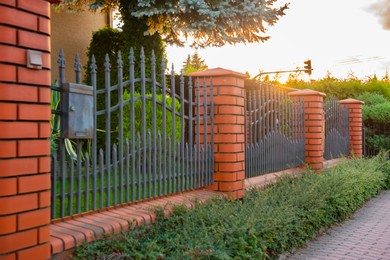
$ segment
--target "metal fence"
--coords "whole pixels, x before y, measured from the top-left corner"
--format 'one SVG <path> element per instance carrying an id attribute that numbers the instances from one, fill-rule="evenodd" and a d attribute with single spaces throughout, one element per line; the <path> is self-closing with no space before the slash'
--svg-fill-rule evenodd
<path id="1" fill-rule="evenodd" d="M 289 98 L 287 94 L 292 89 L 287 89 L 270 84 L 258 82 L 256 86 L 246 90 L 246 118 L 245 122 L 246 136 L 246 177 L 255 177 L 267 173 L 281 170 L 303 165 L 305 161 L 304 122 L 304 105 L 303 100 L 293 99 Z"/>
<path id="2" fill-rule="evenodd" d="M 345 156 L 349 155 L 349 138 L 350 140 L 349 131 L 349 109 L 341 107 L 338 100 L 332 97 L 325 101 L 324 105 L 325 121 L 325 140 L 324 159 L 328 160 Z"/>
<path id="3" fill-rule="evenodd" d="M 363 127 L 364 135 L 363 133 L 364 139 L 363 137 L 364 156 L 368 157 L 378 155 L 382 151 L 390 151 L 390 124 L 369 122 L 364 122 L 364 129 Z"/>
<path id="4" fill-rule="evenodd" d="M 116 85 L 111 85 L 110 62 L 107 54 L 105 62 L 104 88 L 97 90 L 96 60 L 92 57 L 91 71 L 92 93 L 92 120 L 93 126 L 92 139 L 77 139 L 66 138 L 65 132 L 72 130 L 57 127 L 59 123 L 65 125 L 65 119 L 70 121 L 71 113 L 82 109 L 63 100 L 67 100 L 67 92 L 80 92 L 75 87 L 80 87 L 81 79 L 81 66 L 77 56 L 75 60 L 75 80 L 77 84 L 65 84 L 65 62 L 62 50 L 58 59 L 59 67 L 58 87 L 53 87 L 52 122 L 52 219 L 64 217 L 172 193 L 206 186 L 213 183 L 214 163 L 213 90 L 209 90 L 207 95 L 206 84 L 194 83 L 189 78 L 189 84 L 185 87 L 184 80 L 180 80 L 180 92 L 176 91 L 174 70 L 169 81 L 165 77 L 165 64 L 162 62 L 161 81 L 156 80 L 155 58 L 152 52 L 151 65 L 151 73 L 148 78 L 145 74 L 145 56 L 142 49 L 140 57 L 140 78 L 135 78 L 134 68 L 135 60 L 132 49 L 129 58 L 130 70 L 127 77 L 123 76 L 122 59 L 119 52 L 117 61 L 118 75 Z M 90 118 L 85 118 L 88 112 L 83 111 L 77 125 Z M 103 122 L 105 129 L 97 129 L 99 122 Z M 79 104 L 83 109 L 88 110 L 86 104 Z M 99 132 L 104 138 L 96 138 Z M 134 89 L 140 89 L 142 93 L 137 93 Z"/>

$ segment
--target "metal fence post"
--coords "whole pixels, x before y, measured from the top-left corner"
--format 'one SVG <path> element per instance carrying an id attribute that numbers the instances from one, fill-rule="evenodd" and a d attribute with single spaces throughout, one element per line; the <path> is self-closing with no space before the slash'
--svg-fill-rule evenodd
<path id="1" fill-rule="evenodd" d="M 362 117 L 362 107 L 365 102 L 353 99 L 346 99 L 339 101 L 340 105 L 349 109 L 349 120 L 350 142 L 350 154 L 358 158 L 361 158 L 363 154 L 363 134 L 362 130 L 363 126 Z"/>
<path id="2" fill-rule="evenodd" d="M 315 170 L 319 170 L 323 168 L 324 156 L 325 132 L 325 121 L 323 108 L 324 102 L 324 98 L 326 94 L 316 91 L 307 89 L 288 93 L 293 98 L 303 98 L 304 103 L 305 137 L 305 162 L 309 164 Z"/>
<path id="3" fill-rule="evenodd" d="M 248 75 L 220 68 L 218 68 L 190 74 L 193 78 L 199 78 L 206 81 L 208 88 L 212 82 L 215 108 L 214 113 L 214 183 L 207 188 L 225 193 L 231 199 L 238 199 L 244 197 L 245 161 L 245 121 L 244 106 L 245 102 L 244 97 L 244 80 Z M 207 94 L 210 95 L 210 90 Z"/>

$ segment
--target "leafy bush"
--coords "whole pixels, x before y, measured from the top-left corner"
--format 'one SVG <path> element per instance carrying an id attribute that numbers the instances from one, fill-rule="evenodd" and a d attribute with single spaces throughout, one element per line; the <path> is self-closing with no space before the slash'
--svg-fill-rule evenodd
<path id="1" fill-rule="evenodd" d="M 301 247 L 320 230 L 347 218 L 367 200 L 375 196 L 386 184 L 386 174 L 382 171 L 390 168 L 383 158 L 375 158 L 370 160 L 362 159 L 350 160 L 320 175 L 309 172 L 300 177 L 294 178 L 286 177 L 281 179 L 279 183 L 261 191 L 252 190 L 248 192 L 243 200 L 231 201 L 221 198 L 213 199 L 209 203 L 199 204 L 193 209 L 188 209 L 184 207 L 176 207 L 173 214 L 167 219 L 164 215 L 162 209 L 157 211 L 158 215 L 155 225 L 142 226 L 123 234 L 93 243 L 86 244 L 76 250 L 76 259 L 106 258 L 110 256 L 139 259 L 259 259 L 276 258 L 281 254 L 295 247 Z"/>
<path id="2" fill-rule="evenodd" d="M 364 121 L 366 121 L 372 123 L 387 124 L 385 125 L 390 124 L 390 102 L 385 102 L 387 103 L 383 103 L 371 106 L 364 106 L 363 111 Z"/>
<path id="3" fill-rule="evenodd" d="M 356 95 L 356 99 L 365 102 L 365 104 L 363 105 L 370 106 L 388 102 L 384 96 L 380 94 L 376 93 L 365 92 L 361 94 L 357 96 Z"/>
<path id="4" fill-rule="evenodd" d="M 134 102 L 134 112 L 135 116 L 134 120 L 135 128 L 135 136 L 142 131 L 142 101 L 143 100 L 139 99 Z M 130 106 L 126 106 L 124 110 L 123 117 L 123 125 L 124 137 L 130 138 Z M 146 101 L 146 128 L 148 130 L 152 130 L 153 125 L 152 114 L 153 109 L 153 105 L 152 101 Z M 158 103 L 156 106 L 156 127 L 157 131 L 162 131 L 162 125 L 163 121 L 162 114 L 162 108 Z M 167 136 L 172 136 L 172 114 L 168 109 L 166 112 L 166 130 Z M 175 134 L 176 140 L 180 140 L 181 136 L 181 123 L 180 118 L 176 115 L 175 128 Z M 175 106 L 176 112 L 180 112 L 181 106 L 179 100 L 175 99 Z M 167 107 L 172 107 L 172 98 L 166 95 L 166 101 Z M 130 93 L 124 91 L 123 96 L 123 100 L 125 101 L 130 99 Z M 162 94 L 159 94 L 155 96 L 158 101 L 162 101 Z M 142 96 L 138 93 L 135 93 L 135 97 L 139 97 Z M 153 94 L 147 94 L 147 97 L 151 98 Z M 117 131 L 118 131 L 118 126 L 116 127 Z"/>
<path id="5" fill-rule="evenodd" d="M 294 80 L 286 82 L 286 86 L 299 89 L 311 89 L 323 92 L 329 96 L 336 96 L 340 100 L 350 98 L 356 98 L 364 93 L 376 93 L 383 96 L 386 100 L 390 101 L 390 83 L 385 80 L 378 80 L 374 78 L 367 81 L 363 81 L 355 78 L 342 80 L 330 77 L 328 77 L 315 81 L 307 82 Z"/>
<path id="6" fill-rule="evenodd" d="M 134 48 L 134 77 L 139 78 L 141 74 L 141 65 L 139 57 L 142 45 L 145 51 L 145 74 L 148 78 L 151 74 L 151 53 L 153 49 L 155 53 L 156 75 L 157 81 L 161 80 L 161 63 L 165 58 L 165 49 L 164 44 L 159 36 L 144 36 L 143 33 L 145 28 L 139 25 L 134 26 L 134 21 L 128 17 L 129 21 L 124 26 L 125 30 L 121 31 L 107 27 L 94 32 L 88 50 L 87 55 L 89 59 L 85 70 L 84 83 L 91 86 L 91 73 L 90 68 L 92 55 L 95 56 L 97 68 L 96 70 L 97 76 L 97 89 L 103 89 L 105 86 L 105 59 L 107 53 L 110 60 L 110 86 L 115 85 L 118 81 L 118 68 L 117 63 L 118 57 L 118 53 L 121 52 L 123 72 L 123 82 L 129 79 L 130 64 L 129 59 L 130 48 Z M 105 134 L 106 124 L 104 116 L 98 116 L 97 127 L 100 131 L 97 132 L 97 142 L 99 148 L 103 148 L 105 144 Z M 105 94 L 99 94 L 97 97 L 97 110 L 105 109 Z M 111 129 L 116 129 L 119 119 L 118 112 L 111 113 Z M 111 94 L 111 105 L 118 104 L 118 92 L 114 90 Z M 118 140 L 118 135 L 115 131 L 111 132 L 112 140 Z M 135 84 L 136 91 L 141 92 L 141 84 Z M 150 91 L 148 88 L 146 91 Z M 122 11 L 125 12 L 124 8 Z M 147 37 L 148 41 L 145 40 Z"/>

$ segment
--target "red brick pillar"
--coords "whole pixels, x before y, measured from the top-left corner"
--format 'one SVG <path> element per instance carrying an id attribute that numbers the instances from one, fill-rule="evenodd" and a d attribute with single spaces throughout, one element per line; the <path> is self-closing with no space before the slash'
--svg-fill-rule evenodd
<path id="1" fill-rule="evenodd" d="M 325 95 L 324 93 L 312 90 L 307 89 L 288 93 L 293 98 L 302 98 L 304 102 L 305 138 L 305 162 L 309 164 L 314 170 L 319 170 L 323 168 L 324 157 L 323 159 L 324 152 L 325 136 L 324 130 L 325 122 L 323 107 L 324 99 Z"/>
<path id="2" fill-rule="evenodd" d="M 49 242 L 50 228 L 50 143 L 48 139 L 50 135 L 50 32 L 50 9 L 49 2 L 44 0 L 0 0 L 0 259 L 50 259 L 50 246 Z"/>
<path id="3" fill-rule="evenodd" d="M 363 155 L 363 132 L 362 111 L 362 107 L 365 102 L 353 99 L 346 99 L 339 101 L 340 105 L 349 109 L 350 141 L 350 154 L 360 159 Z"/>
<path id="4" fill-rule="evenodd" d="M 215 146 L 214 157 L 215 161 L 214 176 L 214 184 L 207 188 L 225 193 L 229 198 L 234 199 L 242 198 L 244 194 L 245 164 L 245 139 L 244 122 L 245 118 L 244 111 L 244 80 L 247 75 L 225 69 L 217 68 L 200 72 L 192 73 L 191 77 L 205 79 L 209 85 L 211 79 L 214 90 L 214 106 L 215 104 L 214 117 L 215 133 L 214 138 Z"/>

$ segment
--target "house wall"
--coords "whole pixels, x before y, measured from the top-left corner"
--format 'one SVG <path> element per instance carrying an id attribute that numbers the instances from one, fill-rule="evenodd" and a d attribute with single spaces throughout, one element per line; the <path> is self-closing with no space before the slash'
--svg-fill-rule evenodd
<path id="1" fill-rule="evenodd" d="M 74 70 L 73 66 L 75 55 L 78 52 L 83 68 L 87 63 L 88 59 L 86 53 L 92 37 L 92 33 L 107 25 L 107 14 L 105 13 L 98 12 L 94 14 L 86 11 L 81 13 L 57 12 L 52 6 L 51 15 L 51 58 L 52 70 L 51 74 L 53 83 L 58 77 L 58 67 L 57 60 L 60 49 L 62 48 L 64 52 L 67 65 L 65 72 L 67 82 L 74 81 Z"/>

